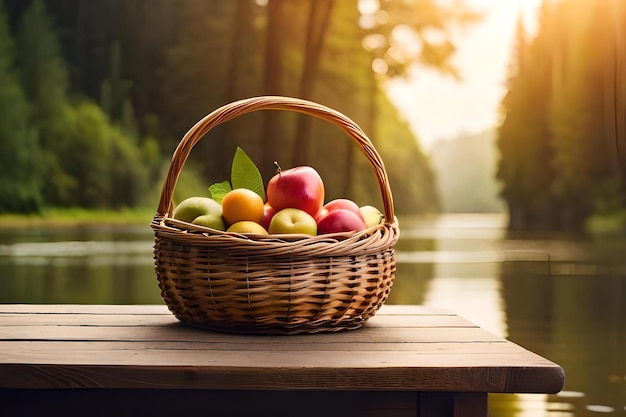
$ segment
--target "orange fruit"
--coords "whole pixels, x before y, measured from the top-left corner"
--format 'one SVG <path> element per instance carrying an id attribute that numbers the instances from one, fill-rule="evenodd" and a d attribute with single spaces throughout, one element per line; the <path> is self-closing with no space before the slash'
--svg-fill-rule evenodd
<path id="1" fill-rule="evenodd" d="M 253 191 L 245 188 L 237 188 L 227 193 L 222 200 L 222 215 L 228 226 L 241 221 L 251 221 L 257 223 L 261 223 L 264 215 L 264 203 L 261 197 Z"/>

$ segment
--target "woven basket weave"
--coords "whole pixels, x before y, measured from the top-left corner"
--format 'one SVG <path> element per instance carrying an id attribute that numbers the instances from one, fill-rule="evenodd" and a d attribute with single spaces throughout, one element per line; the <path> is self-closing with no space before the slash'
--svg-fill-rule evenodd
<path id="1" fill-rule="evenodd" d="M 397 242 L 399 231 L 394 212 L 392 196 L 383 162 L 365 133 L 351 120 L 337 111 L 313 102 L 288 97 L 266 96 L 247 99 L 228 104 L 210 113 L 193 126 L 182 139 L 174 153 L 163 187 L 157 212 L 151 224 L 155 234 L 154 256 L 156 273 L 162 296 L 170 311 L 181 321 L 192 326 L 221 331 L 239 333 L 295 334 L 360 328 L 380 308 L 387 298 L 394 279 L 396 267 L 393 247 Z M 383 222 L 364 231 L 311 237 L 282 235 L 256 236 L 228 233 L 172 219 L 172 195 L 182 168 L 193 146 L 213 127 L 237 117 L 258 110 L 284 110 L 302 113 L 325 120 L 337 126 L 349 136 L 369 160 L 379 184 L 385 215 Z"/>

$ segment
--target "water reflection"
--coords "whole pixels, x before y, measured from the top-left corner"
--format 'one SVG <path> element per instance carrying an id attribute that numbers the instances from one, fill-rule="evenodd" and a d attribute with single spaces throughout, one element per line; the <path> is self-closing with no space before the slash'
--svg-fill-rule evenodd
<path id="1" fill-rule="evenodd" d="M 162 303 L 154 275 L 151 234 L 143 228 L 99 227 L 80 227 L 76 228 L 49 228 L 18 230 L 4 230 L 0 238 L 0 278 L 3 290 L 0 294 L 0 303 L 68 303 L 91 304 L 143 304 Z"/>
<path id="2" fill-rule="evenodd" d="M 626 415 L 626 237 L 585 238 L 578 236 L 507 236 L 503 228 L 506 220 L 500 216 L 464 216 L 453 215 L 430 219 L 401 219 L 401 238 L 397 246 L 397 276 L 388 304 L 425 304 L 451 309 L 480 325 L 562 365 L 566 373 L 565 390 L 557 395 L 494 395 L 490 397 L 489 416 L 510 417 Z M 147 304 L 162 303 L 153 269 L 151 230 L 147 226 L 129 229 L 100 227 L 8 230 L 0 231 L 0 303 L 66 303 Z"/>
<path id="3" fill-rule="evenodd" d="M 562 365 L 566 373 L 565 391 L 557 395 L 494 395 L 490 397 L 489 416 L 575 416 L 626 415 L 626 264 L 626 239 L 619 237 L 588 238 L 577 236 L 507 236 L 502 227 L 502 219 L 486 216 L 447 216 L 437 219 L 402 222 L 402 239 L 428 242 L 428 249 L 420 252 L 405 251 L 399 247 L 398 259 L 401 264 L 408 263 L 418 270 L 420 265 L 432 265 L 432 274 L 416 279 L 425 291 L 419 302 L 452 309 L 478 324 Z M 399 275 L 398 281 L 407 286 L 406 281 L 415 280 L 415 276 Z M 405 233 L 408 223 L 411 232 Z"/>

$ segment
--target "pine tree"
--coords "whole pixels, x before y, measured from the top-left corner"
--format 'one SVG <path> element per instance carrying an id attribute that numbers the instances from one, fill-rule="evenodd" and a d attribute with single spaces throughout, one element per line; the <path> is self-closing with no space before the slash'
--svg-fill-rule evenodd
<path id="1" fill-rule="evenodd" d="M 555 59 L 550 108 L 550 127 L 554 152 L 553 164 L 556 173 L 552 191 L 562 207 L 560 221 L 563 228 L 581 229 L 586 218 L 592 214 L 600 185 L 610 175 L 610 164 L 603 132 L 602 94 L 598 94 L 602 89 L 601 67 L 596 68 L 599 59 L 590 59 L 597 48 L 598 27 L 594 29 L 597 7 L 596 3 L 583 0 L 575 0 L 562 5 L 558 15 L 560 37 L 559 48 L 555 50 Z"/>
<path id="2" fill-rule="evenodd" d="M 31 212 L 39 210 L 41 206 L 40 185 L 42 181 L 42 173 L 40 169 L 42 159 L 36 131 L 29 127 L 29 107 L 14 71 L 14 46 L 8 31 L 6 16 L 2 5 L 0 2 L 0 87 L 0 143 L 0 212 Z"/>
<path id="3" fill-rule="evenodd" d="M 502 156 L 498 171 L 498 177 L 503 183 L 503 196 L 507 203 L 509 210 L 510 228 L 517 230 L 550 229 L 555 227 L 555 217 L 559 215 L 551 191 L 554 175 L 552 164 L 553 154 L 550 135 L 547 92 L 551 91 L 554 36 L 551 20 L 553 15 L 550 2 L 544 1 L 541 9 L 540 22 L 540 29 L 536 37 L 526 48 L 518 32 L 517 68 L 519 72 L 513 75 L 509 83 L 509 90 L 503 102 L 504 120 L 499 129 L 498 145 Z"/>
<path id="4" fill-rule="evenodd" d="M 64 62 L 60 54 L 57 38 L 42 0 L 35 0 L 24 13 L 21 18 L 16 39 L 18 50 L 17 60 L 20 76 L 21 85 L 32 108 L 31 123 L 38 131 L 44 159 L 42 166 L 45 173 L 45 181 L 42 187 L 42 194 L 46 204 L 62 204 L 65 198 L 70 198 L 70 189 L 74 181 L 66 172 L 60 150 L 65 139 L 64 128 L 61 122 L 63 112 L 68 103 L 67 93 L 68 85 L 68 77 Z"/>
<path id="5" fill-rule="evenodd" d="M 22 16 L 16 42 L 19 52 L 17 57 L 22 85 L 27 97 L 33 106 L 33 117 L 37 124 L 44 127 L 48 127 L 58 115 L 62 107 L 67 101 L 68 76 L 64 61 L 61 56 L 56 34 L 53 29 L 51 21 L 47 14 L 45 6 L 42 0 L 35 0 Z"/>

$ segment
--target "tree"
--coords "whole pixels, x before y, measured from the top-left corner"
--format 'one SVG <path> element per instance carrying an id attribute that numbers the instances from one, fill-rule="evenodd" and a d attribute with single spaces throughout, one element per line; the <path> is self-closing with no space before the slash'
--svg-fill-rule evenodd
<path id="1" fill-rule="evenodd" d="M 518 71 L 512 79 L 508 93 L 503 102 L 505 117 L 499 131 L 499 148 L 502 155 L 498 175 L 503 182 L 503 195 L 509 207 L 511 230 L 582 230 L 590 216 L 623 210 L 625 196 L 619 164 L 619 141 L 624 131 L 623 89 L 620 82 L 623 72 L 619 44 L 623 29 L 619 24 L 623 17 L 612 2 L 589 2 L 582 0 L 572 0 L 567 2 L 544 2 L 541 9 L 540 27 L 537 36 L 517 57 Z"/>
<path id="2" fill-rule="evenodd" d="M 55 34 L 42 0 L 34 0 L 21 17 L 16 38 L 19 53 L 17 59 L 20 76 L 21 85 L 32 108 L 30 123 L 38 130 L 43 156 L 42 168 L 45 173 L 45 180 L 42 186 L 42 194 L 45 202 L 57 203 L 57 197 L 65 193 L 65 189 L 71 180 L 63 168 L 65 163 L 59 151 L 59 143 L 63 140 L 65 128 L 60 122 L 64 107 L 68 105 L 67 91 L 68 85 L 68 77 Z"/>
<path id="3" fill-rule="evenodd" d="M 602 63 L 602 59 L 589 60 L 594 54 L 598 40 L 589 36 L 601 28 L 593 28 L 597 8 L 596 4 L 578 0 L 571 0 L 567 6 L 560 5 L 562 10 L 556 13 L 562 38 L 559 47 L 555 49 L 552 89 L 549 112 L 551 116 L 550 123 L 551 143 L 554 150 L 553 165 L 556 173 L 552 186 L 552 191 L 562 207 L 560 218 L 561 228 L 580 228 L 586 218 L 593 213 L 598 190 L 604 188 L 599 186 L 607 177 L 611 166 L 603 133 L 603 97 L 595 92 L 602 90 L 601 67 L 596 68 L 593 62 Z"/>
<path id="4" fill-rule="evenodd" d="M 285 75 L 283 59 L 285 46 L 286 21 L 287 17 L 285 10 L 286 0 L 269 0 L 266 7 L 267 20 L 265 31 L 265 43 L 262 94 L 267 95 L 287 95 L 286 88 L 283 84 Z M 277 112 L 265 112 L 261 139 L 260 168 L 261 172 L 267 177 L 268 169 L 277 158 L 276 149 L 276 142 L 284 135 L 285 127 L 285 115 Z"/>
<path id="5" fill-rule="evenodd" d="M 508 92 L 503 101 L 504 119 L 499 129 L 498 145 L 502 156 L 498 169 L 498 177 L 504 183 L 502 194 L 507 202 L 509 210 L 509 228 L 516 230 L 524 230 L 536 228 L 553 228 L 558 214 L 556 202 L 551 190 L 554 178 L 553 162 L 553 150 L 550 137 L 548 100 L 545 94 L 552 89 L 554 37 L 554 29 L 550 23 L 553 16 L 550 4 L 544 1 L 541 11 L 539 33 L 533 42 L 526 47 L 519 31 L 517 49 L 517 73 L 511 75 Z"/>
<path id="6" fill-rule="evenodd" d="M 150 153 L 155 149 L 146 143 L 143 154 L 131 128 L 124 132 L 113 126 L 100 107 L 87 100 L 70 101 L 68 74 L 51 21 L 42 0 L 34 0 L 20 17 L 16 38 L 19 51 L 17 60 L 21 84 L 32 107 L 30 123 L 35 127 L 40 139 L 42 154 L 40 165 L 44 178 L 41 187 L 44 204 L 56 206 L 76 206 L 92 208 L 115 208 L 136 204 L 146 190 L 148 172 L 154 165 L 145 164 Z M 134 122 L 134 115 L 124 105 L 124 91 L 117 87 L 123 87 L 121 77 L 116 71 L 120 66 L 114 60 L 111 80 L 112 104 L 108 110 L 120 123 L 129 118 L 128 127 Z"/>
<path id="7" fill-rule="evenodd" d="M 606 42 L 596 43 L 594 50 L 596 54 L 601 71 L 603 96 L 604 124 L 605 139 L 609 153 L 610 165 L 619 190 L 620 197 L 615 199 L 619 206 L 623 206 L 626 195 L 626 67 L 623 53 L 626 43 L 626 7 L 618 0 L 614 0 L 597 4 L 597 17 L 594 21 L 595 26 L 592 30 L 599 34 Z"/>
<path id="8" fill-rule="evenodd" d="M 299 83 L 298 96 L 305 99 L 314 100 L 313 94 L 315 83 L 317 80 L 324 43 L 329 24 L 330 16 L 334 4 L 334 0 L 310 0 L 310 10 L 307 25 L 306 43 L 304 49 L 304 60 Z M 295 135 L 291 162 L 292 166 L 301 165 L 305 163 L 308 157 L 308 150 L 311 139 L 311 118 L 304 115 L 299 115 Z"/>
<path id="9" fill-rule="evenodd" d="M 60 52 L 56 36 L 42 0 L 34 0 L 21 19 L 16 43 L 19 51 L 18 58 L 19 71 L 22 85 L 26 95 L 33 105 L 33 118 L 40 126 L 50 126 L 59 111 L 60 104 L 65 103 L 67 99 L 68 77 L 64 62 Z"/>
<path id="10" fill-rule="evenodd" d="M 0 2 L 0 86 L 0 152 L 0 212 L 34 212 L 41 208 L 41 202 L 40 188 L 43 178 L 41 167 L 42 157 L 36 130 L 29 125 L 30 109 L 17 77 L 14 64 L 14 46 L 9 33 L 4 9 Z"/>
<path id="11" fill-rule="evenodd" d="M 87 3 L 47 0 L 47 4 L 58 28 L 63 53 L 69 63 L 69 92 L 99 102 L 115 89 L 119 93 L 110 95 L 109 123 L 127 125 L 126 133 L 138 130 L 137 137 L 151 136 L 157 139 L 161 148 L 169 153 L 188 129 L 199 119 L 226 102 L 259 94 L 304 95 L 343 112 L 369 131 L 377 147 L 404 166 L 393 167 L 395 181 L 408 179 L 432 188 L 427 181 L 415 180 L 422 174 L 420 163 L 428 171 L 427 162 L 405 125 L 391 126 L 401 121 L 383 96 L 378 83 L 372 81 L 371 54 L 362 48 L 363 28 L 359 26 L 358 1 L 273 0 L 265 4 L 251 0 L 238 0 L 234 2 L 183 0 L 93 0 Z M 276 159 L 288 168 L 296 144 L 293 135 L 298 126 L 297 113 L 269 111 L 248 115 L 213 130 L 198 144 L 188 161 L 202 166 L 200 183 L 222 181 L 228 174 L 235 144 L 241 146 L 255 159 L 266 179 L 274 170 L 272 162 Z M 308 116 L 302 119 L 311 141 L 302 160 L 325 171 L 324 180 L 334 196 L 357 197 L 367 202 L 376 189 L 367 178 L 370 170 L 357 157 L 356 148 L 339 129 Z M 67 204 L 76 184 L 75 172 L 62 168 L 50 177 L 60 186 L 52 193 Z M 99 146 L 98 131 L 107 129 L 93 127 L 93 149 L 81 142 L 73 145 L 83 151 L 88 161 Z M 271 115 L 279 120 L 265 143 L 262 138 L 264 118 Z M 77 139 L 75 132 L 56 136 L 65 153 L 73 149 L 67 141 Z M 86 112 L 96 124 L 95 110 L 78 109 L 72 104 L 65 110 L 64 121 L 77 112 Z M 154 144 L 132 136 L 128 138 L 154 157 Z M 382 108 L 388 119 L 379 121 L 371 118 L 371 102 Z M 431 203 L 411 201 L 408 210 L 420 211 Z M 280 6 L 279 20 L 270 19 L 271 4 Z M 422 198 L 413 186 L 405 199 Z M 266 57 L 281 56 L 272 62 L 267 72 Z M 275 56 L 269 48 L 279 45 L 282 52 Z M 17 17 L 22 3 L 6 0 L 15 6 Z M 395 131 L 389 139 L 377 133 Z M 404 151 L 406 158 L 393 155 Z M 277 25 L 270 31 L 270 20 Z M 111 153 L 103 152 L 102 157 L 111 157 Z M 347 61 L 351 65 L 336 65 Z"/>

